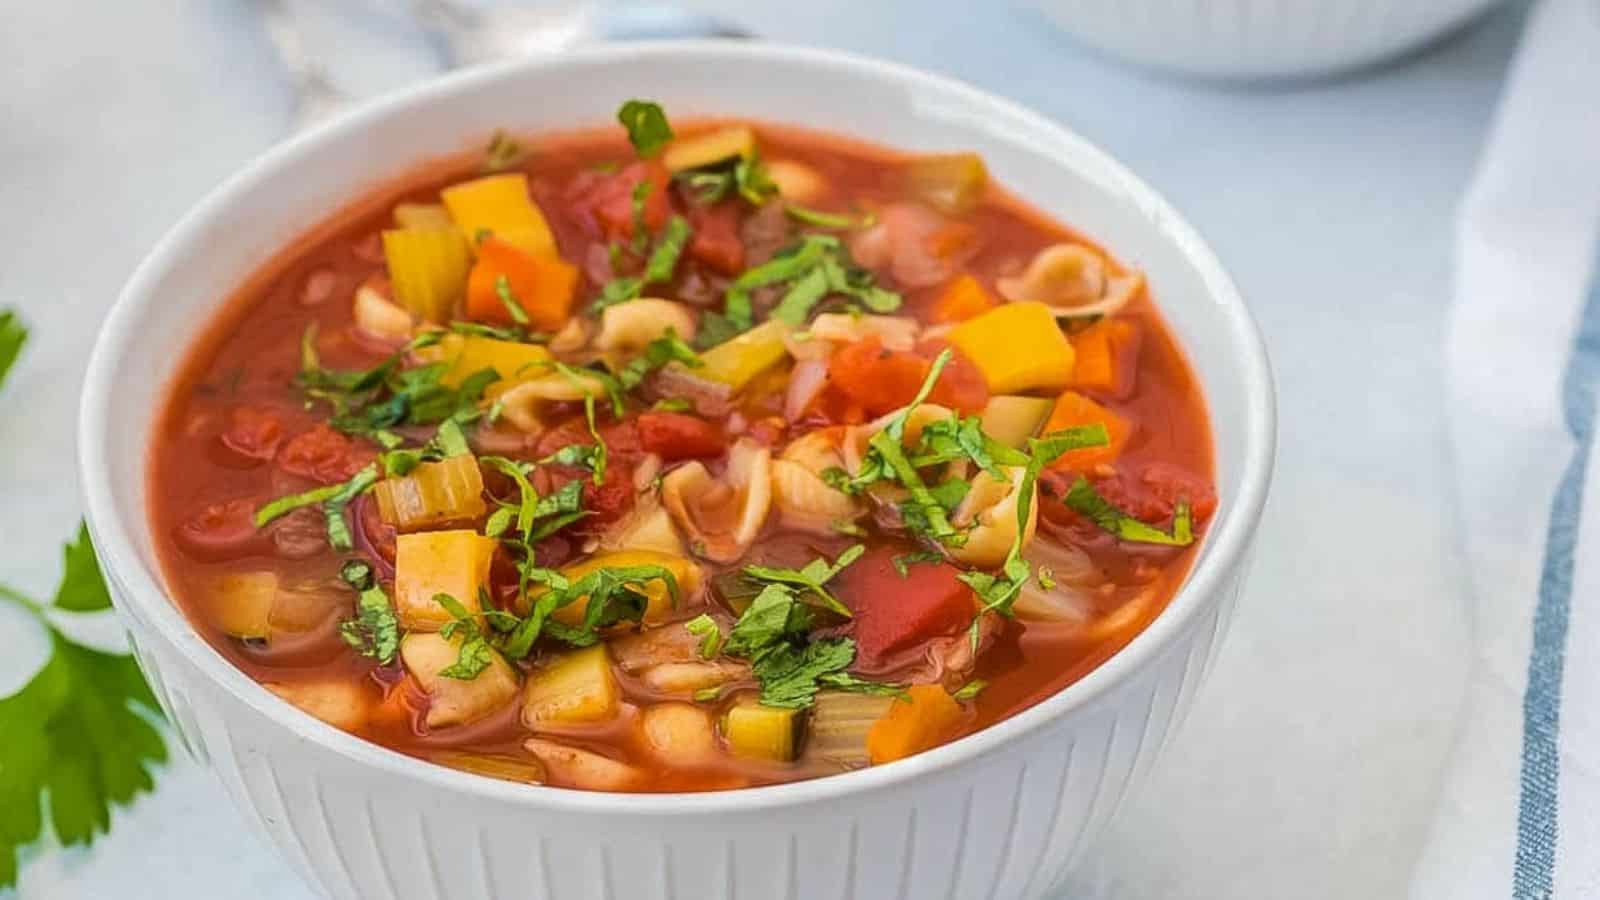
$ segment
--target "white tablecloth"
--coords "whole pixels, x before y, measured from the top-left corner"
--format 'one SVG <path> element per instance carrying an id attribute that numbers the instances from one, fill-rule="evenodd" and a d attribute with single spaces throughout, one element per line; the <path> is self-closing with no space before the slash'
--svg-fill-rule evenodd
<path id="1" fill-rule="evenodd" d="M 1356 78 L 1296 88 L 1234 90 L 1161 81 L 1113 66 L 1074 47 L 1033 14 L 949 2 L 815 0 L 783 5 L 701 0 L 773 38 L 861 50 L 957 75 L 1064 120 L 1130 164 L 1184 209 L 1233 270 L 1263 325 L 1278 369 L 1282 408 L 1281 464 L 1250 586 L 1213 677 L 1148 788 L 1134 799 L 1078 878 L 1073 896 L 1133 898 L 1381 898 L 1401 896 L 1431 812 L 1466 670 L 1467 632 L 1449 495 L 1440 363 L 1453 214 L 1475 158 L 1522 15 L 1515 6 L 1420 56 Z M 177 3 L 20 2 L 9 3 L 0 37 L 0 207 L 10 221 L 0 242 L 0 304 L 21 306 L 35 338 L 0 402 L 0 579 L 47 595 L 78 513 L 72 435 L 82 366 L 97 323 L 133 265 L 167 226 L 211 185 L 284 133 L 289 101 L 249 0 Z M 282 900 L 310 895 L 246 828 L 207 773 L 180 757 L 160 772 L 158 791 L 117 816 L 112 835 L 87 851 L 60 852 L 52 843 L 26 854 L 20 896 L 72 900 L 238 896 Z M 356 89 L 376 91 L 433 69 L 426 44 L 364 0 L 314 8 L 313 44 Z M 24 621 L 0 608 L 0 694 L 26 679 L 40 647 Z"/>

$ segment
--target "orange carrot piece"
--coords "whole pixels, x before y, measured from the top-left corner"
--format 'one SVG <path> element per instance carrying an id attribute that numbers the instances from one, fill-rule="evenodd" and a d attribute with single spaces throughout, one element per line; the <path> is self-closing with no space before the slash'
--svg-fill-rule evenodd
<path id="1" fill-rule="evenodd" d="M 879 764 L 904 758 L 936 746 L 953 737 L 964 719 L 964 713 L 960 703 L 950 696 L 941 685 L 915 685 L 908 689 L 909 699 L 896 699 L 884 716 L 872 725 L 867 735 L 867 747 L 871 763 Z"/>
<path id="2" fill-rule="evenodd" d="M 975 277 L 969 274 L 962 274 L 951 283 L 934 304 L 931 313 L 931 320 L 935 323 L 946 323 L 964 321 L 987 311 L 996 305 L 996 301 Z"/>
<path id="3" fill-rule="evenodd" d="M 1080 470 L 1114 462 L 1120 455 L 1133 433 L 1134 423 L 1079 393 L 1070 390 L 1061 394 L 1044 428 L 1045 435 L 1068 428 L 1096 424 L 1104 424 L 1109 440 L 1108 445 L 1068 451 L 1052 464 L 1052 468 Z"/>
<path id="4" fill-rule="evenodd" d="M 528 326 L 536 330 L 555 331 L 568 320 L 574 302 L 579 273 L 577 269 L 558 258 L 535 256 L 491 235 L 479 246 L 477 260 L 469 274 L 465 313 L 473 320 L 510 324 L 515 323 L 515 314 L 502 296 L 501 279 L 512 300 L 526 313 Z"/>
<path id="5" fill-rule="evenodd" d="M 1141 333 L 1138 323 L 1125 319 L 1103 319 L 1070 338 L 1076 354 L 1073 382 L 1074 387 L 1120 398 L 1128 396 L 1134 390 Z"/>

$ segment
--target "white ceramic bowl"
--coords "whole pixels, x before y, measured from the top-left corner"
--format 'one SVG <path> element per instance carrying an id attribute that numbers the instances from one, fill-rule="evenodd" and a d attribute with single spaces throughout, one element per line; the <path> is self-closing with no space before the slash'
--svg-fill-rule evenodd
<path id="1" fill-rule="evenodd" d="M 1038 896 L 1054 883 L 1151 764 L 1209 665 L 1240 584 L 1270 476 L 1275 434 L 1273 388 L 1261 339 L 1232 283 L 1202 241 L 1154 191 L 1083 139 L 1026 110 L 956 83 L 900 67 L 835 53 L 747 44 L 621 45 L 458 75 L 405 92 L 277 148 L 219 188 L 169 233 L 133 277 L 105 324 L 89 367 L 80 422 L 81 475 L 92 532 L 140 662 L 188 749 L 216 771 L 229 794 L 307 879 L 339 898 L 884 898 Z M 908 148 L 980 150 L 1002 182 L 1144 269 L 1203 381 L 1215 423 L 1222 504 L 1191 577 L 1167 610 L 1123 651 L 1071 688 L 993 728 L 908 760 L 829 778 L 742 791 L 681 795 L 602 794 L 514 785 L 425 764 L 336 730 L 287 705 L 234 668 L 198 636 L 164 590 L 146 518 L 146 460 L 155 411 L 178 362 L 226 295 L 291 239 L 366 188 L 427 158 L 471 146 L 497 126 L 533 130 L 607 121 L 622 98 L 652 96 L 676 114 L 709 113 L 787 120 Z"/>
<path id="2" fill-rule="evenodd" d="M 1146 66 L 1214 77 L 1252 79 L 1325 75 L 1373 63 L 1416 47 L 1467 22 L 1500 0 L 1032 0 L 1033 4 L 1082 43 Z"/>

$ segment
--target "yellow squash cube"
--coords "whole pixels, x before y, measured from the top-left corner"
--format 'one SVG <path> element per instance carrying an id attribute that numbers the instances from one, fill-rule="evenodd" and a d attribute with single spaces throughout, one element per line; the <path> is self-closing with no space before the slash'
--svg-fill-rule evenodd
<path id="1" fill-rule="evenodd" d="M 512 701 L 518 690 L 518 674 L 499 654 L 491 651 L 489 665 L 471 679 L 452 678 L 439 673 L 458 662 L 463 637 L 458 634 L 447 640 L 439 634 L 418 632 L 405 635 L 400 644 L 400 655 L 405 668 L 430 700 L 425 720 L 428 727 L 439 728 L 471 723 L 491 714 Z"/>
<path id="2" fill-rule="evenodd" d="M 685 603 L 698 592 L 701 582 L 700 566 L 686 558 L 653 550 L 621 550 L 600 553 L 562 568 L 561 573 L 572 583 L 598 569 L 640 566 L 660 566 L 671 572 L 678 585 L 680 596 Z M 655 579 L 638 586 L 648 599 L 644 619 L 646 623 L 660 622 L 674 610 L 671 593 L 663 580 Z M 584 596 L 554 611 L 550 617 L 560 623 L 572 626 L 580 625 L 584 618 L 588 598 Z"/>
<path id="3" fill-rule="evenodd" d="M 450 530 L 397 535 L 396 543 L 395 603 L 400 624 L 408 631 L 436 631 L 452 620 L 449 612 L 433 599 L 439 594 L 448 594 L 470 612 L 480 611 L 479 590 L 487 584 L 490 565 L 497 541 L 470 530 Z"/>
<path id="4" fill-rule="evenodd" d="M 603 643 L 566 654 L 532 673 L 524 691 L 522 721 L 530 729 L 538 730 L 541 726 L 582 724 L 605 721 L 616 717 L 620 707 L 620 690 L 612 672 L 608 651 Z"/>
<path id="5" fill-rule="evenodd" d="M 543 257 L 553 257 L 557 255 L 554 239 L 544 216 L 530 197 L 527 175 L 515 173 L 488 176 L 461 183 L 442 190 L 441 197 L 453 220 L 473 246 L 477 244 L 479 234 L 486 231 L 530 254 Z"/>
<path id="6" fill-rule="evenodd" d="M 1039 302 L 1006 303 L 958 325 L 948 333 L 949 341 L 971 359 L 983 373 L 992 394 L 1066 388 L 1072 379 L 1075 357 L 1073 347 L 1057 324 L 1051 308 Z"/>
<path id="7" fill-rule="evenodd" d="M 449 387 L 457 387 L 469 377 L 485 369 L 494 369 L 503 381 L 519 381 L 551 373 L 551 369 L 546 364 L 551 358 L 549 351 L 542 346 L 473 335 L 447 334 L 432 346 L 415 351 L 416 358 L 423 363 L 445 362 L 450 366 L 441 377 L 441 383 Z"/>

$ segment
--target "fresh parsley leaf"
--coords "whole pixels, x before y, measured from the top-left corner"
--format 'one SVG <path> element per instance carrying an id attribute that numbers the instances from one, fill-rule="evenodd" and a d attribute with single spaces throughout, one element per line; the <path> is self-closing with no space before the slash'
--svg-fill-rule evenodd
<path id="1" fill-rule="evenodd" d="M 747 330 L 755 324 L 751 294 L 757 288 L 796 281 L 818 267 L 828 255 L 842 251 L 842 245 L 836 237 L 825 235 L 805 235 L 798 241 L 780 249 L 767 262 L 745 271 L 729 285 L 724 298 L 725 317 L 741 332 Z M 804 317 L 790 324 L 802 324 Z"/>
<path id="2" fill-rule="evenodd" d="M 801 647 L 791 644 L 779 644 L 752 661 L 752 672 L 761 683 L 760 702 L 765 705 L 782 708 L 806 708 L 812 704 L 820 688 L 819 679 L 830 674 L 842 673 L 855 659 L 855 643 L 846 637 L 814 641 Z"/>
<path id="3" fill-rule="evenodd" d="M 1185 500 L 1176 505 L 1171 531 L 1167 532 L 1143 522 L 1113 505 L 1095 490 L 1085 478 L 1079 477 L 1069 489 L 1065 497 L 1066 505 L 1087 518 L 1100 528 L 1124 541 L 1172 546 L 1189 546 L 1194 540 L 1191 508 Z"/>
<path id="4" fill-rule="evenodd" d="M 643 275 L 614 278 L 603 287 L 600 295 L 591 306 L 591 311 L 597 312 L 611 306 L 639 298 L 648 285 L 670 282 L 674 276 L 680 258 L 692 234 L 688 220 L 675 214 L 667 223 L 647 261 Z M 636 235 L 648 235 L 643 230 L 636 230 Z M 644 228 L 642 221 L 636 225 L 636 229 Z M 639 245 L 640 253 L 645 246 Z"/>
<path id="5" fill-rule="evenodd" d="M 694 406 L 691 402 L 683 398 L 674 397 L 657 400 L 651 407 L 652 411 L 669 412 L 684 412 L 692 410 Z"/>
<path id="6" fill-rule="evenodd" d="M 675 135 L 661 106 L 655 102 L 631 98 L 621 106 L 616 117 L 627 131 L 629 139 L 639 157 L 648 158 L 657 154 Z"/>
<path id="7" fill-rule="evenodd" d="M 904 685 L 892 683 L 878 682 L 860 678 L 847 672 L 829 672 L 818 676 L 817 680 L 820 686 L 848 692 L 882 696 L 890 696 L 909 700 L 910 696 Z"/>
<path id="8" fill-rule="evenodd" d="M 830 285 L 826 269 L 818 266 L 795 280 L 771 313 L 771 317 L 796 326 L 804 324 L 809 317 L 811 312 L 829 293 Z"/>
<path id="9" fill-rule="evenodd" d="M 781 584 L 773 583 L 766 586 L 756 596 L 734 624 L 725 646 L 725 651 L 732 655 L 752 657 L 769 647 L 787 638 L 804 636 L 812 626 L 812 615 L 809 607 L 798 600 L 793 590 Z"/>
<path id="10" fill-rule="evenodd" d="M 478 418 L 476 407 L 487 385 L 499 377 L 489 368 L 473 374 L 453 389 L 441 381 L 450 367 L 441 362 L 403 370 L 402 363 L 409 352 L 436 344 L 445 332 L 435 331 L 425 333 L 372 368 L 363 370 L 335 370 L 322 368 L 316 346 L 317 325 L 313 322 L 303 334 L 301 348 L 302 366 L 296 380 L 308 398 L 327 402 L 334 412 L 328 424 L 346 433 L 370 438 L 391 450 L 398 445 L 398 438 L 386 430 L 400 424 L 431 425 L 452 417 L 464 421 Z"/>
<path id="11" fill-rule="evenodd" d="M 653 186 L 652 181 L 646 178 L 635 185 L 631 195 L 631 209 L 633 233 L 632 251 L 640 255 L 648 248 L 650 236 L 645 219 L 647 201 Z"/>
<path id="12" fill-rule="evenodd" d="M 501 327 L 478 322 L 458 320 L 449 323 L 449 330 L 458 334 L 485 337 L 497 340 L 520 343 L 547 344 L 550 339 L 550 335 L 537 332 L 532 332 L 520 327 Z"/>
<path id="13" fill-rule="evenodd" d="M 494 652 L 478 623 L 476 617 L 451 595 L 437 592 L 432 598 L 434 602 L 444 608 L 451 618 L 439 631 L 440 636 L 448 640 L 461 637 L 456 662 L 440 670 L 440 676 L 460 680 L 474 680 L 492 664 Z"/>
<path id="14" fill-rule="evenodd" d="M 258 509 L 255 516 L 255 526 L 259 529 L 287 513 L 306 506 L 320 505 L 326 521 L 329 543 L 336 550 L 350 550 L 354 543 L 343 513 L 349 503 L 376 484 L 379 478 L 376 464 L 369 464 L 344 483 L 320 487 L 301 493 L 275 499 Z"/>
<path id="15" fill-rule="evenodd" d="M 952 693 L 953 698 L 962 702 L 973 700 L 988 687 L 988 681 L 974 678 Z"/>
<path id="16" fill-rule="evenodd" d="M 515 167 L 527 156 L 527 152 L 520 142 L 505 131 L 496 130 L 485 150 L 483 169 L 486 173 L 501 172 Z"/>
<path id="17" fill-rule="evenodd" d="M 664 335 L 651 341 L 640 355 L 629 361 L 616 376 L 621 391 L 630 391 L 642 384 L 648 375 L 672 362 L 678 362 L 691 369 L 703 367 L 704 363 L 696 352 L 676 335 L 675 331 L 669 328 Z"/>
<path id="18" fill-rule="evenodd" d="M 1035 577 L 1037 583 L 1042 590 L 1051 590 L 1055 588 L 1057 583 L 1054 577 L 1053 569 L 1049 566 L 1045 565 L 1041 565 L 1037 567 Z"/>
<path id="19" fill-rule="evenodd" d="M 13 310 L 0 311 L 0 387 L 4 384 L 7 374 L 21 353 L 28 336 L 28 330 Z"/>
<path id="20" fill-rule="evenodd" d="M 339 632 L 341 639 L 359 654 L 377 660 L 381 666 L 394 663 L 398 649 L 400 629 L 398 619 L 388 596 L 377 582 L 371 566 L 363 560 L 348 560 L 340 569 L 340 579 L 358 592 L 355 617 L 340 623 Z"/>
<path id="21" fill-rule="evenodd" d="M 505 274 L 496 276 L 495 283 L 496 295 L 508 312 L 514 323 L 520 326 L 526 326 L 530 321 L 527 312 L 512 289 L 509 279 Z"/>
<path id="22" fill-rule="evenodd" d="M 779 188 L 756 153 L 747 157 L 739 157 L 730 164 L 720 163 L 712 167 L 680 173 L 677 177 L 688 187 L 694 201 L 702 205 L 714 205 L 736 192 L 747 202 L 754 206 L 760 206 L 769 198 L 779 193 Z"/>
<path id="23" fill-rule="evenodd" d="M 944 558 L 942 554 L 932 551 L 921 550 L 908 553 L 895 555 L 891 559 L 891 563 L 902 578 L 909 578 L 909 565 L 923 563 L 933 564 L 943 562 Z"/>
<path id="24" fill-rule="evenodd" d="M 734 165 L 733 172 L 734 184 L 742 198 L 754 206 L 760 206 L 769 198 L 779 193 L 779 187 L 771 178 L 766 168 L 762 163 L 758 152 L 752 152 L 749 156 L 740 157 Z"/>
<path id="25" fill-rule="evenodd" d="M 701 657 L 705 659 L 711 659 L 718 655 L 724 642 L 724 638 L 717 622 L 710 615 L 702 614 L 685 622 L 684 626 L 689 633 L 702 638 L 699 650 Z"/>
<path id="26" fill-rule="evenodd" d="M 799 222 L 817 227 L 835 230 L 863 229 L 875 224 L 876 217 L 871 215 L 855 216 L 838 213 L 830 213 L 786 202 L 784 210 L 787 215 Z"/>
<path id="27" fill-rule="evenodd" d="M 742 572 L 747 578 L 760 582 L 790 585 L 808 590 L 820 599 L 826 607 L 842 616 L 849 618 L 853 616 L 852 611 L 826 588 L 825 584 L 866 552 L 863 544 L 855 544 L 840 553 L 832 564 L 821 558 L 813 560 L 800 569 L 793 569 L 751 565 L 746 566 Z"/>
<path id="28" fill-rule="evenodd" d="M 17 849 L 37 839 L 43 828 L 42 805 L 46 802 L 57 839 L 67 846 L 88 845 L 111 827 L 111 807 L 125 805 L 154 786 L 149 766 L 167 759 L 163 735 L 153 721 L 161 719 L 161 710 L 132 657 L 105 653 L 74 642 L 51 623 L 48 613 L 55 609 L 89 613 L 106 609 L 110 602 L 86 531 L 81 525 L 76 540 L 65 549 L 66 567 L 52 606 L 45 606 L 8 587 L 0 586 L 0 600 L 8 600 L 35 616 L 48 633 L 51 655 L 43 667 L 16 693 L 0 700 L 0 845 L 0 890 L 17 883 Z"/>
<path id="29" fill-rule="evenodd" d="M 528 571 L 527 578 L 547 585 L 548 589 L 534 599 L 531 613 L 512 630 L 499 649 L 514 660 L 526 657 L 537 640 L 545 634 L 575 646 L 589 646 L 598 641 L 600 630 L 623 621 L 640 621 L 649 601 L 642 587 L 655 580 L 665 584 L 675 607 L 681 600 L 680 589 L 671 571 L 660 565 L 598 568 L 573 582 L 551 570 Z M 550 620 L 552 613 L 581 599 L 585 600 L 584 619 L 577 627 Z"/>

